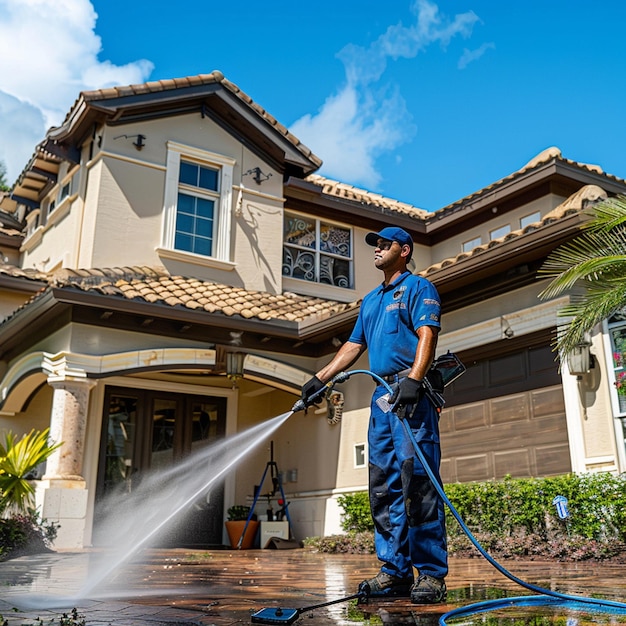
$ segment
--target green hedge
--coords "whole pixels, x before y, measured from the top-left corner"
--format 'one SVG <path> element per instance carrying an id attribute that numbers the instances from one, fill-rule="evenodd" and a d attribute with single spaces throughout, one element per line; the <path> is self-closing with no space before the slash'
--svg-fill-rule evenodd
<path id="1" fill-rule="evenodd" d="M 545 537 L 551 533 L 562 531 L 568 534 L 596 540 L 616 539 L 626 542 L 626 473 L 618 476 L 608 473 L 572 474 L 547 478 L 514 479 L 508 476 L 504 480 L 475 483 L 454 483 L 445 486 L 445 492 L 470 530 L 475 533 L 488 533 L 495 536 L 510 536 L 519 532 Z M 349 532 L 360 532 L 374 530 L 366 491 L 340 496 L 338 501 L 342 511 L 342 529 Z M 558 494 L 567 498 L 570 517 L 565 521 L 559 519 L 553 500 Z M 463 532 L 448 511 L 448 534 L 454 536 Z"/>

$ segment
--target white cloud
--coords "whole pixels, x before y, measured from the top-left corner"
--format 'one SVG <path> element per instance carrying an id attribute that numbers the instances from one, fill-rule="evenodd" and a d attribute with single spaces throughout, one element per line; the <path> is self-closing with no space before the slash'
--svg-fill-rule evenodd
<path id="1" fill-rule="evenodd" d="M 431 44 L 438 43 L 445 48 L 455 36 L 470 37 L 474 24 L 480 19 L 471 11 L 457 15 L 452 20 L 440 14 L 437 5 L 427 0 L 416 0 L 411 8 L 416 21 L 407 27 L 400 23 L 388 27 L 386 31 L 367 47 L 348 44 L 337 54 L 345 68 L 346 84 L 333 95 L 328 97 L 316 115 L 306 115 L 294 123 L 290 130 L 324 159 L 323 174 L 375 189 L 381 182 L 381 176 L 376 167 L 376 159 L 381 153 L 392 150 L 413 137 L 415 129 L 405 103 L 397 88 L 374 87 L 384 76 L 388 61 L 400 58 L 411 59 Z"/>
<path id="2" fill-rule="evenodd" d="M 463 53 L 458 63 L 458 68 L 463 69 L 470 63 L 481 58 L 488 49 L 495 49 L 495 44 L 492 42 L 482 44 L 479 48 L 474 50 L 470 50 L 465 48 Z"/>
<path id="3" fill-rule="evenodd" d="M 7 165 L 7 179 L 11 185 L 28 161 L 36 144 L 42 140 L 48 127 L 60 124 L 81 91 L 101 88 L 114 85 L 144 82 L 154 67 L 148 60 L 140 60 L 118 67 L 107 61 L 100 61 L 101 40 L 95 33 L 97 15 L 89 0 L 0 0 L 0 75 L 2 79 L 0 90 L 0 157 Z"/>
<path id="4" fill-rule="evenodd" d="M 339 93 L 329 96 L 317 114 L 304 116 L 293 124 L 290 130 L 319 155 L 323 155 L 324 165 L 322 172 L 338 179 L 375 188 L 382 180 L 375 166 L 375 159 L 381 152 L 392 149 L 413 136 L 415 129 L 410 119 L 404 100 L 396 89 L 389 96 L 382 96 L 382 100 L 361 93 L 348 83 Z"/>

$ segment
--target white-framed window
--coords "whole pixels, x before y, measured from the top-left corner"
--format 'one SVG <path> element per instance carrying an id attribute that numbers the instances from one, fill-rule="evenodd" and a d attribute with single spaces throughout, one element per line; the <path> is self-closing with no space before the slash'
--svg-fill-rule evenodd
<path id="1" fill-rule="evenodd" d="M 367 452 L 365 443 L 355 443 L 354 446 L 354 468 L 362 468 L 366 467 L 367 463 Z"/>
<path id="2" fill-rule="evenodd" d="M 235 159 L 173 142 L 168 142 L 167 165 L 164 205 L 164 219 L 163 248 L 184 254 L 230 261 L 230 238 L 233 169 Z"/>
<path id="3" fill-rule="evenodd" d="M 509 223 L 498 228 L 489 231 L 490 240 L 494 240 L 503 237 L 507 234 L 511 232 L 511 227 Z"/>
<path id="4" fill-rule="evenodd" d="M 541 212 L 537 211 L 525 216 L 520 219 L 520 228 L 523 229 L 529 225 L 533 223 L 540 222 L 541 218 Z"/>
<path id="5" fill-rule="evenodd" d="M 58 198 L 58 202 L 59 204 L 66 198 L 70 196 L 71 192 L 71 183 L 72 179 L 71 179 L 67 181 L 60 187 Z"/>
<path id="6" fill-rule="evenodd" d="M 611 363 L 612 367 L 609 370 L 609 380 L 612 379 L 613 385 L 612 395 L 616 413 L 622 416 L 626 416 L 626 316 L 620 311 L 612 316 L 608 321 L 608 329 L 612 358 Z"/>
<path id="7" fill-rule="evenodd" d="M 46 222 L 49 215 L 53 212 L 56 207 L 56 200 L 53 198 L 47 198 L 42 205 L 42 211 L 43 221 Z"/>
<path id="8" fill-rule="evenodd" d="M 462 247 L 462 251 L 465 252 L 469 252 L 478 246 L 482 244 L 482 238 L 479 236 L 465 242 L 463 242 Z"/>
<path id="9" fill-rule="evenodd" d="M 283 240 L 283 255 L 282 272 L 283 276 L 311 282 L 322 283 L 344 288 L 353 288 L 353 233 L 350 227 L 300 214 L 286 211 L 284 217 Z"/>
<path id="10" fill-rule="evenodd" d="M 40 209 L 33 209 L 28 215 L 26 219 L 27 225 L 27 230 L 26 237 L 30 237 L 40 225 Z"/>

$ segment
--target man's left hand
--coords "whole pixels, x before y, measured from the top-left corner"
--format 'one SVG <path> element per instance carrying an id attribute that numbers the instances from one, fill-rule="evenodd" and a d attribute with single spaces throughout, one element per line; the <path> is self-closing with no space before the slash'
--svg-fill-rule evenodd
<path id="1" fill-rule="evenodd" d="M 412 378 L 407 377 L 401 381 L 390 399 L 390 404 L 395 408 L 404 407 L 417 404 L 421 398 L 423 388 L 423 384 L 421 380 L 417 380 Z"/>

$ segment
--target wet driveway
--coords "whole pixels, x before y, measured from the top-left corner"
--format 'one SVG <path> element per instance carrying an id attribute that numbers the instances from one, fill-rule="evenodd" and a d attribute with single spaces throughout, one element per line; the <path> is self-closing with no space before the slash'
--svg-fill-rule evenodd
<path id="1" fill-rule="evenodd" d="M 303 608 L 354 594 L 360 581 L 376 573 L 379 567 L 375 557 L 362 555 L 323 555 L 304 550 L 146 550 L 135 557 L 133 561 L 102 570 L 100 561 L 108 561 L 106 553 L 85 551 L 76 553 L 50 553 L 16 559 L 0 563 L 0 614 L 12 626 L 63 621 L 62 626 L 80 626 L 70 622 L 84 622 L 88 625 L 143 626 L 178 623 L 191 623 L 220 626 L 251 623 L 251 615 L 262 608 Z M 435 625 L 440 615 L 454 608 L 489 597 L 530 593 L 506 578 L 481 558 L 469 559 L 451 558 L 448 579 L 449 599 L 446 605 L 418 607 L 403 599 L 356 606 L 352 603 L 341 603 L 302 613 L 298 623 L 321 625 L 355 624 L 374 615 L 371 623 Z M 626 600 L 626 580 L 624 565 L 602 564 L 507 561 L 504 565 L 520 578 L 530 583 L 571 595 L 598 596 L 618 600 Z"/>

